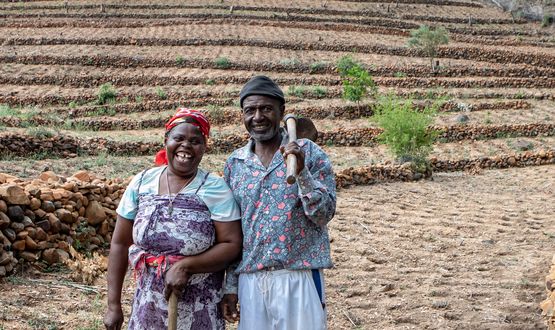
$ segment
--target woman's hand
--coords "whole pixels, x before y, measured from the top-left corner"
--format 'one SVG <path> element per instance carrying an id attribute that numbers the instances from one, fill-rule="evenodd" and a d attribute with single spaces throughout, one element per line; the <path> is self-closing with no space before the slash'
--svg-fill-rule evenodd
<path id="1" fill-rule="evenodd" d="M 121 306 L 115 307 L 109 306 L 103 321 L 105 326 L 107 330 L 119 330 L 122 328 L 123 320 L 124 320 L 123 313 Z"/>
<path id="2" fill-rule="evenodd" d="M 167 272 L 165 281 L 166 283 L 164 292 L 166 300 L 169 300 L 170 294 L 175 293 L 177 297 L 180 297 L 185 290 L 189 280 L 192 274 L 188 271 L 187 264 L 187 258 L 174 264 Z"/>
<path id="3" fill-rule="evenodd" d="M 221 306 L 223 315 L 225 320 L 232 323 L 239 321 L 240 317 L 239 312 L 237 308 L 238 302 L 238 294 L 225 294 L 222 299 L 220 306 Z"/>
<path id="4" fill-rule="evenodd" d="M 297 143 L 297 142 L 292 141 L 294 142 L 290 142 L 286 145 L 280 147 L 280 150 L 285 160 L 289 154 L 292 154 L 296 156 L 297 164 L 297 173 L 294 174 L 297 175 L 304 169 L 305 165 L 305 156 L 304 152 L 301 148 Z"/>

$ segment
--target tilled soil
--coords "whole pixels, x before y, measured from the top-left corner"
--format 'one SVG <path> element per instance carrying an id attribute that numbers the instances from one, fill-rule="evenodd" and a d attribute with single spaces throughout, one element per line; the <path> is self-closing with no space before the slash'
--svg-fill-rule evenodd
<path id="1" fill-rule="evenodd" d="M 337 214 L 329 225 L 335 268 L 326 271 L 328 321 L 330 329 L 535 329 L 543 327 L 538 305 L 543 298 L 543 278 L 548 268 L 555 237 L 555 225 L 551 222 L 555 207 L 552 201 L 555 191 L 555 165 L 529 168 L 485 171 L 480 175 L 455 174 L 435 174 L 433 180 L 414 183 L 395 183 L 356 187 L 339 191 Z M 105 279 L 99 278 L 93 287 L 71 282 L 67 273 L 38 273 L 27 271 L 6 279 L 0 286 L 0 329 L 103 329 L 101 321 L 106 305 Z M 129 313 L 134 283 L 130 275 L 126 281 L 123 300 L 125 313 Z"/>

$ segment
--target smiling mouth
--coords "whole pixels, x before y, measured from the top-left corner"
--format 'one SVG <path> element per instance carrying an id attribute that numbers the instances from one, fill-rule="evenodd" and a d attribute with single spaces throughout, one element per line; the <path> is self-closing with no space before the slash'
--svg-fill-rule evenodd
<path id="1" fill-rule="evenodd" d="M 187 152 L 177 152 L 175 155 L 175 159 L 179 161 L 180 162 L 185 162 L 191 160 L 193 157 L 193 155 Z"/>

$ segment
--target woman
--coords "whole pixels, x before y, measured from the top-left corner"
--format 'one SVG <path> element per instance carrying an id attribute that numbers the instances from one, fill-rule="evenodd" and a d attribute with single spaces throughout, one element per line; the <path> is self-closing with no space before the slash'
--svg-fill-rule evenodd
<path id="1" fill-rule="evenodd" d="M 128 259 L 135 271 L 137 285 L 128 329 L 167 329 L 167 300 L 172 292 L 178 295 L 178 319 L 177 324 L 179 329 L 224 329 L 225 325 L 218 306 L 221 296 L 223 269 L 240 255 L 242 240 L 239 208 L 223 179 L 198 168 L 206 148 L 210 126 L 206 118 L 199 111 L 181 108 L 166 125 L 165 147 L 156 157 L 156 165 L 168 165 L 145 170 L 134 177 L 125 191 L 117 210 L 118 216 L 111 244 L 108 272 L 108 310 L 103 321 L 108 329 L 120 329 L 123 322 L 121 303 L 121 292 Z"/>

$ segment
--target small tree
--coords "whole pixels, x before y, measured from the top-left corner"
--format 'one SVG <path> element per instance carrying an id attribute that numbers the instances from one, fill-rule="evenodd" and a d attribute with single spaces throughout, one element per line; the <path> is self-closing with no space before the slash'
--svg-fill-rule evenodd
<path id="1" fill-rule="evenodd" d="M 106 83 L 101 85 L 97 93 L 97 103 L 101 105 L 106 103 L 109 102 L 115 102 L 117 95 L 117 91 L 114 86 L 110 83 Z"/>
<path id="2" fill-rule="evenodd" d="M 347 55 L 338 60 L 337 67 L 341 77 L 343 86 L 342 98 L 351 101 L 359 102 L 363 97 L 369 93 L 373 95 L 377 89 L 376 85 L 371 76 L 366 69 L 364 69 L 362 65 L 354 60 L 351 56 Z"/>
<path id="3" fill-rule="evenodd" d="M 413 163 L 418 171 L 425 171 L 429 168 L 427 157 L 432 150 L 434 140 L 438 133 L 428 127 L 433 124 L 439 105 L 438 103 L 420 110 L 414 108 L 412 100 L 404 100 L 394 95 L 388 95 L 379 97 L 375 107 L 374 114 L 372 118 L 383 130 L 377 139 L 382 143 L 386 145 L 399 162 L 403 163 L 409 161 Z"/>
<path id="4" fill-rule="evenodd" d="M 411 37 L 408 41 L 408 45 L 411 47 L 415 47 L 423 51 L 426 56 L 430 58 L 431 67 L 433 72 L 434 67 L 433 63 L 434 59 L 437 55 L 438 49 L 440 45 L 448 44 L 449 40 L 448 33 L 445 28 L 441 27 L 437 27 L 435 30 L 425 25 L 421 25 L 418 29 L 410 32 Z"/>

